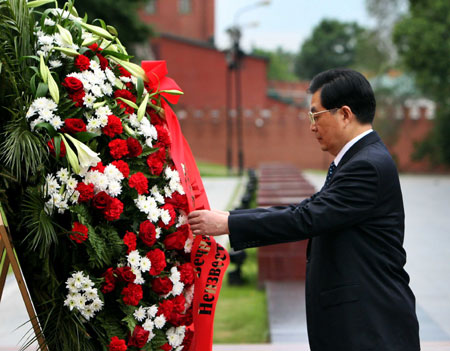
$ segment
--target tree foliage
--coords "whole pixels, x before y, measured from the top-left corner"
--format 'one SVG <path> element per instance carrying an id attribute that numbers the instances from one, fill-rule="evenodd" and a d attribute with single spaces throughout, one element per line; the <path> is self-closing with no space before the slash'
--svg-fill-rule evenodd
<path id="1" fill-rule="evenodd" d="M 270 80 L 295 81 L 298 79 L 294 72 L 294 68 L 295 60 L 296 55 L 292 53 L 285 51 L 280 47 L 274 51 L 270 51 L 258 48 L 254 48 L 252 52 L 255 55 L 267 57 L 269 60 L 269 69 L 266 77 Z"/>
<path id="2" fill-rule="evenodd" d="M 99 18 L 103 19 L 107 23 L 115 27 L 120 34 L 122 43 L 125 47 L 129 47 L 139 43 L 143 43 L 149 39 L 153 34 L 152 28 L 140 20 L 138 14 L 138 9 L 143 6 L 147 0 L 76 0 L 75 5 L 81 17 L 82 15 L 87 14 L 90 21 Z"/>
<path id="3" fill-rule="evenodd" d="M 364 33 L 364 29 L 354 22 L 343 22 L 333 19 L 324 19 L 314 29 L 311 36 L 307 39 L 303 43 L 295 65 L 295 71 L 298 77 L 305 79 L 310 79 L 319 72 L 335 67 L 349 67 L 355 63 L 357 50 L 357 43 L 362 33 Z"/>
<path id="4" fill-rule="evenodd" d="M 437 113 L 434 131 L 422 146 L 419 153 L 432 155 L 436 160 L 450 164 L 450 86 L 449 82 L 450 72 L 450 2 L 446 0 L 410 0 L 409 12 L 396 25 L 394 31 L 394 41 L 398 48 L 399 53 L 406 68 L 415 74 L 417 83 L 424 93 L 434 100 L 438 105 Z"/>

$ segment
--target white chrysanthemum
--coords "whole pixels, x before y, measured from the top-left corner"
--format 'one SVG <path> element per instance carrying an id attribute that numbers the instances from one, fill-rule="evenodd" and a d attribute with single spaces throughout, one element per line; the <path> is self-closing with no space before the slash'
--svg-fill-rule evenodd
<path id="1" fill-rule="evenodd" d="M 87 131 L 91 132 L 95 132 L 99 130 L 101 127 L 101 123 L 99 118 L 90 118 L 89 120 L 88 118 Z"/>
<path id="2" fill-rule="evenodd" d="M 85 308 L 86 300 L 86 299 L 83 295 L 78 293 L 74 295 L 75 303 L 75 308 L 81 310 Z"/>
<path id="3" fill-rule="evenodd" d="M 178 216 L 176 227 L 179 227 L 183 225 L 188 223 L 188 220 L 186 215 L 182 214 Z"/>
<path id="4" fill-rule="evenodd" d="M 166 322 L 166 319 L 164 315 L 160 315 L 154 319 L 154 324 L 157 329 L 159 329 L 163 328 Z"/>
<path id="5" fill-rule="evenodd" d="M 48 122 L 49 122 L 55 117 L 54 112 L 48 109 L 43 109 L 39 111 L 39 117 L 45 121 Z"/>
<path id="6" fill-rule="evenodd" d="M 157 305 L 153 305 L 147 308 L 147 316 L 150 318 L 154 318 L 156 315 L 158 311 L 158 307 Z"/>
<path id="7" fill-rule="evenodd" d="M 167 225 L 168 225 L 171 220 L 171 217 L 169 211 L 165 209 L 160 209 L 160 217 L 164 224 Z"/>
<path id="8" fill-rule="evenodd" d="M 116 182 L 123 180 L 124 178 L 123 174 L 120 171 L 114 164 L 110 164 L 106 166 L 103 173 L 107 176 L 110 181 L 118 181 Z"/>
<path id="9" fill-rule="evenodd" d="M 162 205 L 163 204 L 165 203 L 164 198 L 160 193 L 158 188 L 155 184 L 150 190 L 151 194 L 156 201 L 157 202 Z"/>
<path id="10" fill-rule="evenodd" d="M 181 345 L 184 338 L 184 335 L 185 333 L 183 329 L 175 328 L 173 327 L 168 330 L 167 330 L 166 334 L 168 341 L 169 344 L 173 347 L 177 347 Z"/>
<path id="11" fill-rule="evenodd" d="M 30 126 L 31 130 L 35 130 L 33 129 L 35 128 L 37 124 L 44 122 L 42 119 L 38 118 L 36 119 L 30 123 Z"/>
<path id="12" fill-rule="evenodd" d="M 113 89 L 111 85 L 109 84 L 102 84 L 101 87 L 102 92 L 106 95 L 109 96 L 111 96 L 113 92 Z"/>
<path id="13" fill-rule="evenodd" d="M 66 183 L 69 177 L 68 169 L 66 168 L 61 168 L 56 174 L 56 176 L 60 181 Z"/>
<path id="14" fill-rule="evenodd" d="M 95 284 L 89 279 L 89 276 L 87 276 L 83 278 L 82 283 L 82 289 L 88 289 L 92 288 Z"/>
<path id="15" fill-rule="evenodd" d="M 139 267 L 141 258 L 138 251 L 136 250 L 132 250 L 127 256 L 127 260 L 131 267 Z"/>
<path id="16" fill-rule="evenodd" d="M 143 324 L 142 326 L 144 330 L 151 332 L 153 331 L 154 325 L 153 321 L 150 319 L 146 319 L 146 320 Z"/>
<path id="17" fill-rule="evenodd" d="M 66 282 L 66 287 L 69 291 L 70 292 L 77 292 L 78 290 L 78 289 L 75 285 L 75 280 L 72 276 L 71 278 L 68 278 Z"/>
<path id="18" fill-rule="evenodd" d="M 85 296 L 87 300 L 93 300 L 98 297 L 98 293 L 96 288 L 87 288 L 86 290 L 85 288 L 84 296 Z"/>
<path id="19" fill-rule="evenodd" d="M 145 141 L 145 143 L 148 147 L 152 148 L 153 146 L 153 139 L 149 138 L 148 137 Z"/>
<path id="20" fill-rule="evenodd" d="M 90 306 L 86 306 L 82 311 L 80 311 L 83 317 L 87 320 L 89 320 L 94 317 L 94 311 Z"/>
<path id="21" fill-rule="evenodd" d="M 60 200 L 62 201 L 55 202 L 55 207 L 59 208 L 58 209 L 58 213 L 63 214 L 66 210 L 70 209 L 69 208 L 67 200 Z"/>
<path id="22" fill-rule="evenodd" d="M 57 68 L 62 66 L 62 62 L 59 60 L 49 60 L 49 64 L 51 68 Z"/>
<path id="23" fill-rule="evenodd" d="M 144 257 L 141 258 L 140 267 L 141 272 L 148 272 L 150 270 L 151 266 L 151 261 L 148 259 L 149 258 L 144 256 Z"/>
<path id="24" fill-rule="evenodd" d="M 111 70 L 110 68 L 106 68 L 105 71 L 106 76 L 108 80 L 111 84 L 115 84 L 114 83 L 116 79 L 115 75 Z"/>
<path id="25" fill-rule="evenodd" d="M 26 114 L 26 118 L 28 119 L 32 117 L 36 114 L 36 111 L 33 106 L 30 106 Z"/>
<path id="26" fill-rule="evenodd" d="M 173 178 L 169 181 L 169 186 L 171 191 L 174 192 L 176 191 L 180 183 L 179 184 L 179 179 L 178 181 L 175 177 Z"/>
<path id="27" fill-rule="evenodd" d="M 46 184 L 47 194 L 50 195 L 51 195 L 58 192 L 60 188 L 60 185 L 56 179 L 52 174 L 48 174 L 46 177 Z"/>
<path id="28" fill-rule="evenodd" d="M 96 116 L 100 118 L 103 116 L 107 116 L 106 117 L 112 114 L 112 112 L 108 106 L 102 106 L 98 108 L 97 108 L 95 112 Z"/>
<path id="29" fill-rule="evenodd" d="M 108 116 L 101 116 L 100 118 L 99 116 L 100 125 L 102 128 L 106 126 L 108 123 Z"/>
<path id="30" fill-rule="evenodd" d="M 56 23 L 52 20 L 50 18 L 46 17 L 44 21 L 44 25 L 49 26 L 55 26 Z"/>
<path id="31" fill-rule="evenodd" d="M 70 195 L 69 200 L 72 204 L 74 204 L 78 203 L 78 201 L 80 194 L 78 191 L 72 191 L 74 192 Z"/>
<path id="32" fill-rule="evenodd" d="M 183 187 L 180 182 L 179 184 L 178 182 L 178 184 L 175 190 L 177 192 L 181 195 L 185 195 L 185 192 Z"/>
<path id="33" fill-rule="evenodd" d="M 156 223 L 159 219 L 161 214 L 161 210 L 155 206 L 151 206 L 149 211 L 147 217 L 150 221 Z M 170 218 L 170 215 L 169 216 Z"/>
<path id="34" fill-rule="evenodd" d="M 144 307 L 140 306 L 139 308 L 134 311 L 133 315 L 134 317 L 137 321 L 142 322 L 146 317 L 146 309 Z"/>
<path id="35" fill-rule="evenodd" d="M 157 139 L 157 131 L 156 129 L 150 122 L 147 118 L 143 118 L 140 122 L 140 124 L 139 128 L 142 134 L 147 138 L 151 138 L 155 140 Z"/>
<path id="36" fill-rule="evenodd" d="M 183 294 L 182 293 L 184 289 L 184 283 L 178 281 L 174 283 L 173 286 L 171 293 L 173 296 L 177 296 L 181 294 Z"/>
<path id="37" fill-rule="evenodd" d="M 128 116 L 130 124 L 132 127 L 137 128 L 139 127 L 140 123 L 137 119 L 137 115 L 134 113 Z"/>
<path id="38" fill-rule="evenodd" d="M 179 346 L 172 351 L 181 351 L 185 348 L 183 347 L 185 346 L 181 345 Z"/>
<path id="39" fill-rule="evenodd" d="M 103 95 L 103 93 L 99 85 L 93 85 L 90 91 L 91 91 L 91 93 L 95 95 L 97 97 L 102 97 Z"/>
<path id="40" fill-rule="evenodd" d="M 119 78 L 122 82 L 127 83 L 131 82 L 131 78 L 130 77 L 120 76 L 120 78 Z"/>
<path id="41" fill-rule="evenodd" d="M 70 190 L 74 190 L 77 187 L 78 183 L 78 182 L 75 178 L 71 177 L 67 180 L 66 184 L 67 186 Z"/>
<path id="42" fill-rule="evenodd" d="M 50 124 L 57 130 L 60 129 L 63 125 L 64 123 L 59 116 L 55 116 L 50 120 Z"/>
<path id="43" fill-rule="evenodd" d="M 102 309 L 104 304 L 102 300 L 98 297 L 94 299 L 90 306 L 94 311 L 94 312 L 98 312 Z"/>
<path id="44" fill-rule="evenodd" d="M 131 267 L 132 271 L 135 275 L 136 277 L 134 281 L 135 284 L 143 285 L 145 282 L 145 281 L 139 268 L 137 267 Z"/>
<path id="45" fill-rule="evenodd" d="M 93 95 L 89 93 L 87 93 L 83 98 L 84 107 L 85 105 L 88 108 L 93 108 L 94 102 L 95 104 L 96 97 Z"/>
<path id="46" fill-rule="evenodd" d="M 170 279 L 173 283 L 175 283 L 179 281 L 181 276 L 180 277 L 180 273 L 176 267 L 172 267 L 170 271 L 171 272 Z"/>
<path id="47" fill-rule="evenodd" d="M 141 196 L 144 198 L 141 198 L 141 197 L 135 200 L 136 205 L 139 210 L 144 213 L 149 214 L 152 209 L 152 207 L 150 202 L 145 196 Z"/>
<path id="48" fill-rule="evenodd" d="M 52 45 L 54 40 L 55 39 L 51 36 L 47 35 L 43 35 L 38 37 L 38 43 L 43 46 L 50 45 Z"/>
<path id="49" fill-rule="evenodd" d="M 112 197 L 116 197 L 120 195 L 122 191 L 122 187 L 120 182 L 116 181 L 110 181 L 108 186 L 107 193 Z"/>
<path id="50" fill-rule="evenodd" d="M 189 237 L 186 241 L 184 247 L 185 254 L 186 253 L 191 253 L 192 249 L 193 241 L 193 239 Z"/>
<path id="51" fill-rule="evenodd" d="M 37 110 L 40 111 L 47 109 L 52 111 L 56 109 L 57 107 L 56 103 L 52 100 L 44 97 L 40 97 L 40 98 L 35 99 L 32 104 L 32 107 Z"/>
<path id="52" fill-rule="evenodd" d="M 69 295 L 64 302 L 64 306 L 70 307 L 69 308 L 71 312 L 75 307 L 76 305 L 76 301 L 74 297 L 75 296 Z"/>
<path id="53" fill-rule="evenodd" d="M 94 60 L 91 60 L 90 63 L 90 68 L 93 70 L 100 69 L 100 66 L 98 62 Z"/>
<path id="54" fill-rule="evenodd" d="M 165 186 L 164 188 L 164 192 L 166 197 L 170 197 L 171 198 L 174 191 L 171 190 L 169 186 Z"/>

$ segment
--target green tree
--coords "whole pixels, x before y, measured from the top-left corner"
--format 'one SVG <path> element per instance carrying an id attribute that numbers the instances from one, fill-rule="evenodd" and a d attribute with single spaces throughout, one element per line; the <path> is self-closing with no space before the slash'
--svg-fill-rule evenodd
<path id="1" fill-rule="evenodd" d="M 153 33 L 152 28 L 140 20 L 138 14 L 138 9 L 144 5 L 147 0 L 76 0 L 75 5 L 80 16 L 87 14 L 90 21 L 100 18 L 109 24 L 115 27 L 119 33 L 123 45 L 128 48 L 132 48 L 135 44 L 145 43 Z"/>
<path id="2" fill-rule="evenodd" d="M 399 53 L 406 68 L 415 74 L 417 84 L 425 94 L 434 100 L 438 105 L 433 133 L 429 137 L 419 148 L 419 156 L 430 154 L 434 160 L 450 164 L 450 86 L 449 82 L 450 72 L 450 36 L 450 2 L 446 0 L 409 0 L 409 11 L 402 20 L 398 22 L 394 29 L 394 41 L 397 46 Z"/>
<path id="3" fill-rule="evenodd" d="M 349 67 L 355 63 L 357 43 L 360 36 L 365 30 L 354 22 L 342 22 L 332 19 L 324 19 L 315 27 L 311 36 L 303 43 L 295 65 L 295 72 L 299 78 L 310 79 L 316 74 L 322 71 L 335 67 Z"/>
<path id="4" fill-rule="evenodd" d="M 292 53 L 285 51 L 279 47 L 274 51 L 270 51 L 258 48 L 253 48 L 252 54 L 269 58 L 269 69 L 266 77 L 270 80 L 295 81 L 298 79 L 294 71 L 294 67 L 296 55 Z"/>

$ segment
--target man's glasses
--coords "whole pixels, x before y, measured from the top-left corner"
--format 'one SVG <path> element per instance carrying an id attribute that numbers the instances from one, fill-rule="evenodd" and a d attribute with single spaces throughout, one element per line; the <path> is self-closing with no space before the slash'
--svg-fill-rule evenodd
<path id="1" fill-rule="evenodd" d="M 326 110 L 315 112 L 308 112 L 309 120 L 310 118 L 310 123 L 314 126 L 317 121 L 318 117 L 316 117 L 316 116 L 326 112 L 329 112 L 334 111 L 340 109 L 338 108 L 334 108 L 332 109 Z"/>

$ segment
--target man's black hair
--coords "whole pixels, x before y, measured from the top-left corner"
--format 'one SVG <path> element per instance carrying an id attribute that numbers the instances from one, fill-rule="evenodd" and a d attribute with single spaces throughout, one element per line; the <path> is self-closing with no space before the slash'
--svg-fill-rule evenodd
<path id="1" fill-rule="evenodd" d="M 375 113 L 376 103 L 373 91 L 367 79 L 359 72 L 349 69 L 342 69 L 338 68 L 325 71 L 318 74 L 313 78 L 310 84 L 309 91 L 313 94 L 320 89 L 321 105 L 327 109 L 339 108 L 345 105 L 349 106 L 361 124 L 372 123 Z"/>

